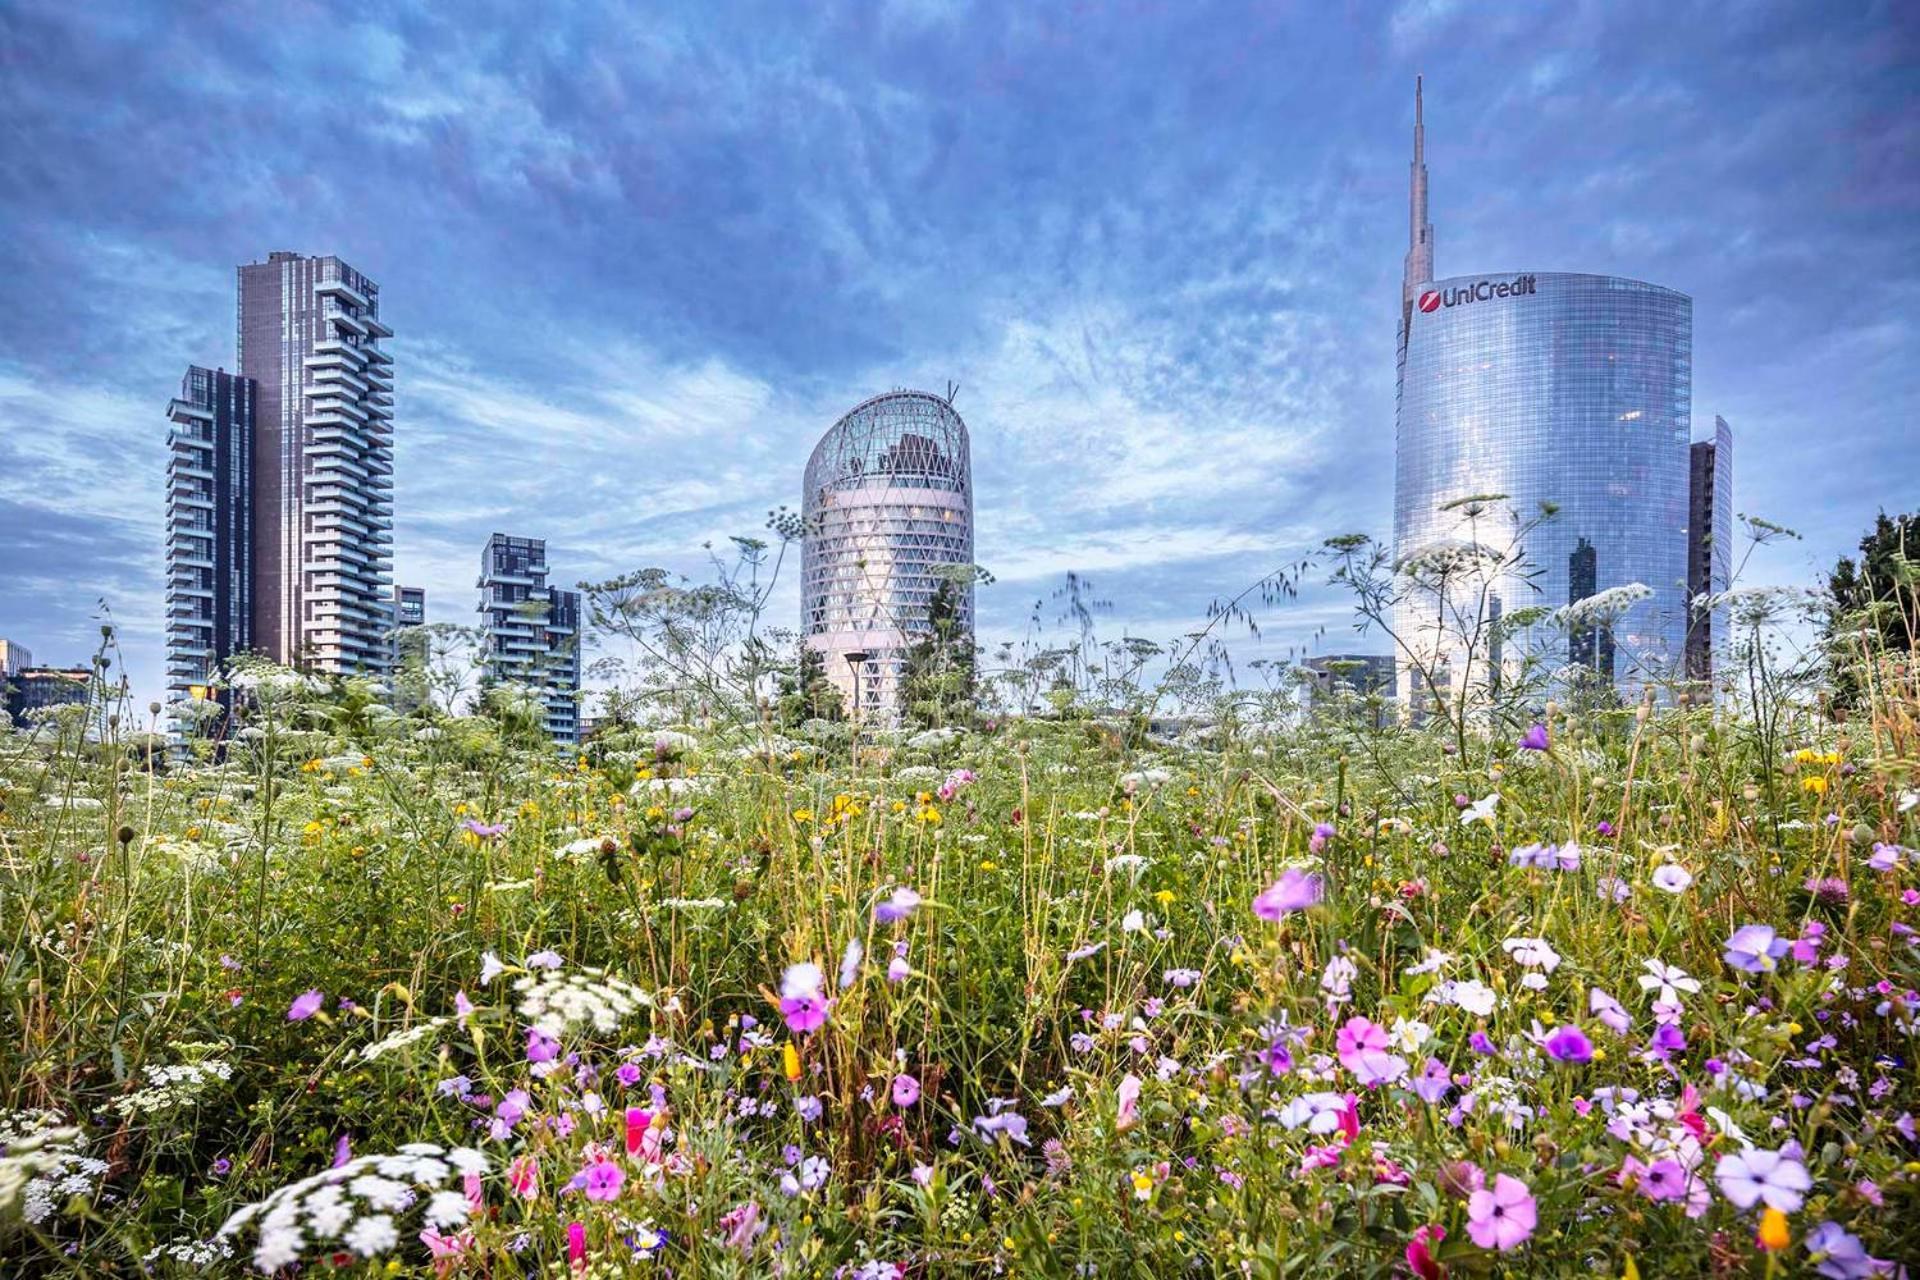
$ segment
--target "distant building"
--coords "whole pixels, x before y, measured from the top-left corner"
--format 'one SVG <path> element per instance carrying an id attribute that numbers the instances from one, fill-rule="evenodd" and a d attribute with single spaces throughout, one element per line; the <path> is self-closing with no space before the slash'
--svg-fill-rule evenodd
<path id="1" fill-rule="evenodd" d="M 802 507 L 806 523 L 801 583 L 803 643 L 822 656 L 826 675 L 851 707 L 857 678 L 849 655 L 860 654 L 858 680 L 861 719 L 887 724 L 898 717 L 901 680 L 913 641 L 928 630 L 929 605 L 946 571 L 973 561 L 973 508 L 968 437 L 965 424 L 947 400 L 919 391 L 895 391 L 866 400 L 843 416 L 818 443 L 806 466 Z M 959 578 L 958 625 L 970 637 L 973 630 L 972 577 Z"/>
<path id="2" fill-rule="evenodd" d="M 1391 655 L 1350 654 L 1318 656 L 1301 661 L 1300 668 L 1308 677 L 1306 688 L 1309 708 L 1318 708 L 1343 690 L 1364 697 L 1377 695 L 1386 699 L 1394 698 L 1396 693 L 1396 661 Z M 1374 717 L 1376 723 L 1384 723 L 1386 716 L 1384 712 Z"/>
<path id="3" fill-rule="evenodd" d="M 254 428 L 254 382 L 242 376 L 192 365 L 183 378 L 179 393 L 168 405 L 166 642 L 168 702 L 176 705 L 221 696 L 215 688 L 222 664 L 252 647 L 252 435 Z"/>
<path id="4" fill-rule="evenodd" d="M 239 266 L 238 364 L 242 374 L 254 380 L 252 643 L 273 660 L 324 674 L 387 673 L 391 650 L 387 640 L 392 533 L 392 358 L 378 343 L 393 332 L 379 319 L 379 287 L 338 258 L 273 251 L 265 262 Z"/>
<path id="5" fill-rule="evenodd" d="M 549 588 L 545 540 L 513 537 L 493 533 L 485 549 L 479 581 L 481 622 L 486 636 L 486 674 L 492 682 L 522 685 L 537 696 L 546 708 L 546 726 L 557 742 L 572 743 L 579 741 L 578 693 L 581 677 L 579 635 L 581 606 L 579 592 Z"/>
<path id="6" fill-rule="evenodd" d="M 97 684 L 104 690 L 104 684 L 90 667 L 68 668 L 24 667 L 9 678 L 11 689 L 7 699 L 7 708 L 17 723 L 24 721 L 31 712 L 41 708 L 69 704 L 84 704 Z M 104 718 L 104 699 L 101 717 Z"/>
<path id="7" fill-rule="evenodd" d="M 1469 671 L 1449 618 L 1473 628 L 1532 604 L 1558 605 L 1637 582 L 1653 592 L 1612 616 L 1607 654 L 1596 637 L 1584 649 L 1587 665 L 1608 669 L 1625 692 L 1650 679 L 1680 673 L 1688 633 L 1687 578 L 1692 300 L 1673 289 L 1607 275 L 1506 271 L 1436 279 L 1424 149 L 1423 111 L 1417 88 L 1410 222 L 1398 340 L 1396 435 L 1395 555 L 1399 563 L 1475 555 L 1471 541 L 1505 551 L 1507 513 L 1531 520 L 1549 502 L 1558 513 L 1528 535 L 1523 551 L 1533 576 L 1497 572 L 1472 599 L 1409 602 L 1396 611 L 1396 630 L 1420 662 L 1447 668 L 1451 693 L 1469 682 L 1498 682 L 1500 660 L 1478 655 L 1493 671 Z M 1487 514 L 1462 500 L 1484 494 L 1505 495 Z"/>
<path id="8" fill-rule="evenodd" d="M 1688 535 L 1688 588 L 1690 624 L 1686 642 L 1687 674 L 1692 680 L 1711 680 L 1715 647 L 1726 643 L 1726 608 L 1699 608 L 1700 597 L 1721 595 L 1730 588 L 1732 573 L 1732 480 L 1733 450 L 1732 431 L 1723 417 L 1715 415 L 1713 439 L 1691 443 L 1691 474 Z"/>
<path id="9" fill-rule="evenodd" d="M 0 678 L 8 677 L 27 667 L 31 666 L 33 661 L 31 651 L 17 642 L 0 637 Z"/>
<path id="10" fill-rule="evenodd" d="M 402 688 L 403 683 L 417 684 L 427 659 L 428 641 L 425 635 L 412 629 L 424 626 L 426 618 L 426 593 L 425 588 L 395 585 L 389 601 L 389 663 L 393 676 L 393 704 L 396 710 L 409 711 L 418 705 L 422 691 L 417 688 Z"/>

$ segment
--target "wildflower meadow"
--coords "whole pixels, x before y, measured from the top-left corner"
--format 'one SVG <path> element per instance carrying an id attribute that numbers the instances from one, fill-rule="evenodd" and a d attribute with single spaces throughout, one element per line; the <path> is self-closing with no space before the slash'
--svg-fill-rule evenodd
<path id="1" fill-rule="evenodd" d="M 1168 718 L 1054 681 L 1038 712 L 979 707 L 937 727 L 866 730 L 697 687 L 677 719 L 617 723 L 562 753 L 496 700 L 395 714 L 364 689 L 265 667 L 239 672 L 233 732 L 182 754 L 121 707 L 93 734 L 94 709 L 68 708 L 0 736 L 0 1263 L 9 1275 L 756 1276 L 888 1278 L 962 1276 L 1894 1275 L 1920 1258 L 1920 1109 L 1912 1063 L 1920 1026 L 1920 696 L 1911 653 L 1874 654 L 1848 714 L 1803 689 L 1747 698 L 1669 691 L 1623 705 L 1509 694 L 1454 722 L 1372 714 L 1355 698 L 1291 712 L 1209 687 L 1210 715 Z"/>

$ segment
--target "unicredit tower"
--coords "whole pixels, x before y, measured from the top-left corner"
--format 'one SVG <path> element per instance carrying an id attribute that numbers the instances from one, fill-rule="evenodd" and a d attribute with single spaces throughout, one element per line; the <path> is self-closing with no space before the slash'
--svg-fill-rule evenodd
<path id="1" fill-rule="evenodd" d="M 1424 154 L 1423 104 L 1417 87 L 1410 220 L 1398 344 L 1395 518 L 1396 561 L 1402 564 L 1512 540 L 1515 517 L 1528 521 L 1548 502 L 1558 511 L 1523 539 L 1527 572 L 1503 573 L 1470 600 L 1415 599 L 1395 611 L 1401 642 L 1442 660 L 1455 689 L 1484 661 L 1511 667 L 1524 648 L 1555 669 L 1580 662 L 1630 694 L 1647 681 L 1680 674 L 1688 631 L 1692 304 L 1689 296 L 1655 285 L 1610 276 L 1525 270 L 1438 277 Z M 1633 583 L 1652 590 L 1650 596 L 1619 610 L 1636 592 L 1617 592 L 1560 620 L 1483 647 L 1464 663 L 1455 634 L 1530 607 L 1560 608 Z M 1599 630 L 1568 624 L 1598 614 L 1611 622 Z M 1456 505 L 1475 495 L 1506 495 L 1498 503 Z"/>

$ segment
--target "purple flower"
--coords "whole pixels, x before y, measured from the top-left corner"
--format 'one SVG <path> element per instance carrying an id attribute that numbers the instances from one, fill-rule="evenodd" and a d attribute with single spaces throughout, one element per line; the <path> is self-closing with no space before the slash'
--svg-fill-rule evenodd
<path id="1" fill-rule="evenodd" d="M 1275 923 L 1288 914 L 1310 908 L 1321 900 L 1322 886 L 1319 876 L 1289 867 L 1279 879 L 1254 898 L 1252 908 L 1255 916 Z"/>
<path id="2" fill-rule="evenodd" d="M 1546 1037 L 1543 1043 L 1544 1050 L 1553 1058 L 1559 1061 L 1583 1064 L 1592 1060 L 1593 1047 L 1587 1035 L 1576 1025 L 1569 1023 L 1557 1028 Z"/>
<path id="3" fill-rule="evenodd" d="M 1549 736 L 1546 724 L 1535 722 L 1521 738 L 1518 744 L 1521 750 L 1544 752 L 1549 749 Z"/>
<path id="4" fill-rule="evenodd" d="M 342 1134 L 337 1140 L 331 1168 L 340 1168 L 346 1165 L 351 1159 L 351 1148 L 350 1139 L 347 1134 Z"/>
<path id="5" fill-rule="evenodd" d="M 990 1139 L 993 1134 L 1003 1134 L 1011 1141 L 1024 1146 L 1031 1145 L 1027 1133 L 1027 1121 L 1012 1109 L 1001 1109 L 988 1116 L 974 1117 L 973 1126 L 984 1136 Z"/>
<path id="6" fill-rule="evenodd" d="M 1414 1079 L 1411 1086 L 1414 1092 L 1426 1103 L 1436 1105 L 1443 1102 L 1452 1085 L 1446 1064 L 1435 1057 L 1429 1057 L 1420 1075 Z"/>
<path id="7" fill-rule="evenodd" d="M 922 903 L 921 894 L 909 887 L 902 886 L 894 889 L 890 897 L 876 904 L 873 910 L 874 919 L 880 924 L 891 925 L 909 917 Z"/>
<path id="8" fill-rule="evenodd" d="M 1731 968 L 1748 973 L 1772 972 L 1777 966 L 1777 960 L 1788 951 L 1792 944 L 1788 940 L 1777 937 L 1773 928 L 1760 924 L 1748 924 L 1736 929 L 1724 945 L 1723 959 Z"/>
<path id="9" fill-rule="evenodd" d="M 1670 1022 L 1663 1022 L 1657 1026 L 1649 1041 L 1648 1052 L 1651 1057 L 1665 1062 L 1673 1053 L 1682 1052 L 1687 1048 L 1687 1042 L 1684 1033 L 1678 1025 Z"/>
<path id="10" fill-rule="evenodd" d="M 556 970 L 562 967 L 564 963 L 563 958 L 556 952 L 550 949 L 536 952 L 526 958 L 525 963 L 526 968 L 542 968 L 550 970 Z"/>
<path id="11" fill-rule="evenodd" d="M 813 1031 L 826 1024 L 828 1013 L 828 1003 L 819 995 L 781 998 L 780 1008 L 787 1026 L 792 1032 L 805 1033 Z"/>
<path id="12" fill-rule="evenodd" d="M 505 833 L 507 829 L 506 824 L 486 824 L 473 819 L 465 819 L 462 824 L 464 829 L 478 838 L 487 839 L 495 838 Z"/>
<path id="13" fill-rule="evenodd" d="M 1611 838 L 1615 833 L 1614 825 L 1610 821 L 1602 820 L 1596 824 L 1595 833 L 1604 838 Z"/>
<path id="14" fill-rule="evenodd" d="M 536 1026 L 528 1029 L 526 1055 L 528 1062 L 544 1063 L 553 1061 L 558 1058 L 560 1051 L 560 1042 Z"/>
<path id="15" fill-rule="evenodd" d="M 921 1095 L 921 1087 L 919 1081 L 912 1075 L 902 1072 L 894 1077 L 891 1084 L 891 1096 L 896 1105 L 902 1107 L 910 1107 L 917 1103 Z"/>
<path id="16" fill-rule="evenodd" d="M 1325 822 L 1316 824 L 1309 841 L 1309 850 L 1316 855 L 1323 851 L 1326 845 L 1336 834 L 1336 828 L 1331 824 Z"/>
<path id="17" fill-rule="evenodd" d="M 311 989 L 294 998 L 286 1015 L 288 1021 L 303 1021 L 310 1018 L 319 1011 L 324 1001 L 324 994 L 319 989 Z"/>
<path id="18" fill-rule="evenodd" d="M 1492 1056 L 1497 1052 L 1497 1048 L 1484 1031 L 1475 1031 L 1470 1036 L 1469 1043 L 1474 1052 L 1484 1056 Z"/>
<path id="19" fill-rule="evenodd" d="M 223 1156 L 215 1160 L 211 1167 L 211 1175 L 217 1178 L 223 1177 L 231 1171 L 232 1165 L 231 1160 Z"/>
<path id="20" fill-rule="evenodd" d="M 1837 877 L 1811 877 L 1805 881 L 1803 888 L 1818 901 L 1824 904 L 1837 906 L 1846 904 L 1850 896 L 1849 887 L 1845 880 Z"/>
<path id="21" fill-rule="evenodd" d="M 1783 1152 L 1754 1148 L 1722 1156 L 1716 1166 L 1715 1178 L 1726 1197 L 1740 1209 L 1746 1210 L 1761 1202 L 1783 1213 L 1791 1213 L 1800 1209 L 1804 1201 L 1804 1193 L 1812 1187 L 1811 1178 L 1804 1164 Z"/>
<path id="22" fill-rule="evenodd" d="M 1526 1184 L 1506 1174 L 1499 1174 L 1491 1187 L 1474 1191 L 1468 1199 L 1468 1234 L 1479 1247 L 1506 1251 L 1518 1246 L 1530 1237 L 1537 1223 L 1537 1208 L 1535 1200 Z"/>
<path id="23" fill-rule="evenodd" d="M 1274 1039 L 1262 1055 L 1264 1061 L 1270 1073 L 1275 1076 L 1283 1075 L 1292 1070 L 1295 1063 L 1283 1037 Z"/>
<path id="24" fill-rule="evenodd" d="M 1818 1274 L 1834 1280 L 1864 1280 L 1869 1277 L 1890 1272 L 1893 1268 L 1889 1262 L 1870 1257 L 1859 1239 L 1833 1221 L 1823 1221 L 1808 1233 L 1804 1243 Z"/>

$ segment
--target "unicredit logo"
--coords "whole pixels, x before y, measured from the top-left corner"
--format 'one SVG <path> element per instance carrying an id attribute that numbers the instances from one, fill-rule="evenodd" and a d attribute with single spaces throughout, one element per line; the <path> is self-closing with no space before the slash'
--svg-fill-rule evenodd
<path id="1" fill-rule="evenodd" d="M 1536 291 L 1536 276 L 1526 275 L 1507 281 L 1480 280 L 1465 286 L 1451 286 L 1443 290 L 1427 290 L 1420 295 L 1417 302 L 1418 309 L 1424 313 L 1432 313 L 1440 308 L 1490 300 L 1533 295 Z"/>

